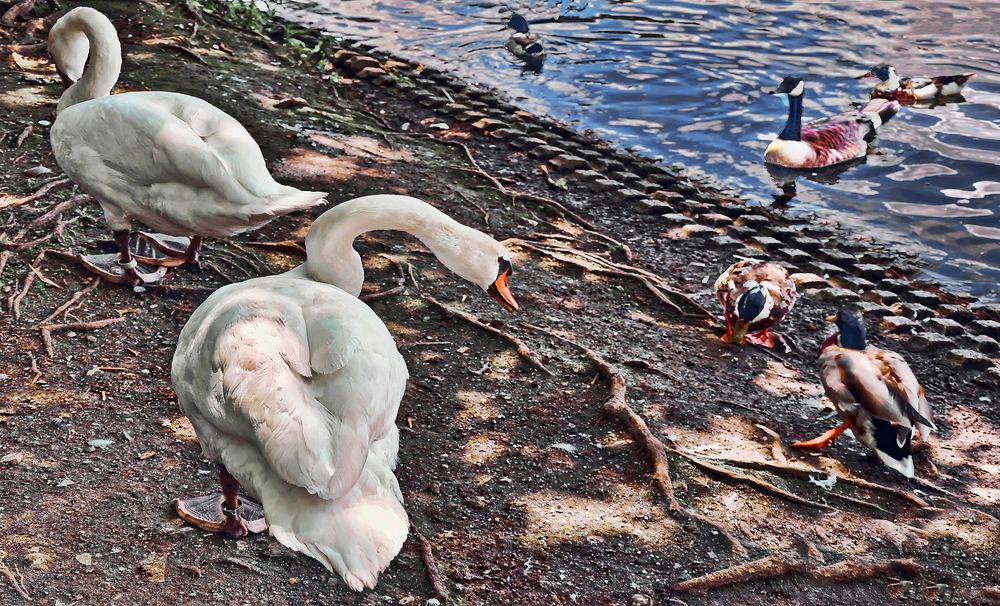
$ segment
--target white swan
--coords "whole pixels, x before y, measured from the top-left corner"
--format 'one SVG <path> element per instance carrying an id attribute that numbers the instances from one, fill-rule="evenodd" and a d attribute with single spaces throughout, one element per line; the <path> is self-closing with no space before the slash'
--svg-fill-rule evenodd
<path id="1" fill-rule="evenodd" d="M 380 229 L 402 230 L 415 235 L 453 272 L 488 291 L 510 312 L 518 308 L 506 284 L 512 270 L 509 251 L 491 237 L 459 223 L 421 200 L 397 195 L 374 195 L 346 201 L 315 220 L 306 239 L 307 262 L 287 273 L 228 285 L 215 292 L 196 310 L 180 334 L 172 366 L 172 379 L 180 408 L 191 420 L 206 456 L 220 464 L 223 494 L 175 502 L 180 516 L 204 529 L 239 536 L 264 528 L 254 517 L 252 504 L 237 505 L 238 483 L 261 502 L 269 531 L 284 545 L 313 557 L 338 574 L 355 590 L 373 587 L 379 575 L 400 550 L 408 532 L 408 520 L 394 472 L 398 448 L 397 410 L 406 386 L 407 368 L 387 328 L 371 309 L 358 299 L 364 277 L 360 256 L 353 248 L 353 240 L 364 232 Z"/>
<path id="2" fill-rule="evenodd" d="M 129 247 L 131 222 L 136 219 L 153 229 L 174 236 L 195 236 L 176 250 L 178 240 L 142 234 L 143 264 L 170 266 L 196 262 L 202 236 L 225 237 L 260 227 L 280 215 L 322 203 L 324 193 L 303 191 L 278 184 L 269 173 L 258 145 L 238 121 L 202 99 L 171 92 L 136 92 L 108 95 L 118 79 L 121 65 L 121 49 L 116 30 L 108 18 L 93 8 L 77 7 L 59 19 L 50 31 L 47 45 L 65 85 L 69 85 L 59 100 L 56 120 L 51 130 L 51 143 L 56 160 L 68 176 L 101 204 L 119 250 L 118 267 L 96 257 L 83 260 L 86 267 L 110 280 L 132 284 L 156 279 L 162 272 L 139 273 Z"/>

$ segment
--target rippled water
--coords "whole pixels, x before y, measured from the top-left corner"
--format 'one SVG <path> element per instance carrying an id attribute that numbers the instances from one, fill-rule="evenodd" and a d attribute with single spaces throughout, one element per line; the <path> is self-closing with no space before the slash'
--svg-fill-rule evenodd
<path id="1" fill-rule="evenodd" d="M 967 102 L 928 109 L 906 108 L 882 129 L 879 152 L 835 179 L 800 180 L 789 211 L 818 211 L 921 252 L 931 264 L 926 273 L 986 299 L 1000 299 L 1000 25 L 1000 1 L 965 0 L 962 4 L 928 0 L 861 2 L 750 1 L 570 0 L 504 2 L 493 0 L 287 0 L 282 11 L 289 17 L 436 66 L 501 89 L 521 105 L 590 128 L 622 144 L 720 180 L 754 201 L 771 204 L 779 192 L 761 161 L 762 150 L 783 126 L 786 110 L 780 99 L 763 93 L 787 74 L 806 76 L 805 120 L 845 110 L 851 102 L 867 98 L 866 82 L 854 79 L 876 63 L 889 62 L 904 76 L 932 76 L 974 71 L 978 74 L 965 91 Z M 539 74 L 528 71 L 503 48 L 508 35 L 500 24 L 512 9 L 526 15 L 543 41 L 548 55 Z"/>

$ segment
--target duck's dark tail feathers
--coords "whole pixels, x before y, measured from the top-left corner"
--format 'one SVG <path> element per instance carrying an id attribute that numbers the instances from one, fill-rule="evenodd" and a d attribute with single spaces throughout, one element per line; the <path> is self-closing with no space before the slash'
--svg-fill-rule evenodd
<path id="1" fill-rule="evenodd" d="M 864 139 L 869 143 L 875 138 L 876 132 L 882 125 L 896 115 L 900 108 L 900 104 L 896 101 L 879 98 L 873 98 L 858 110 L 864 117 L 864 120 L 871 123 L 871 129 L 865 134 Z"/>
<path id="2" fill-rule="evenodd" d="M 914 467 L 911 452 L 911 443 L 913 432 L 912 428 L 899 425 L 877 418 L 873 418 L 875 445 L 875 450 L 880 459 L 888 466 L 898 471 L 908 478 L 914 477 Z"/>

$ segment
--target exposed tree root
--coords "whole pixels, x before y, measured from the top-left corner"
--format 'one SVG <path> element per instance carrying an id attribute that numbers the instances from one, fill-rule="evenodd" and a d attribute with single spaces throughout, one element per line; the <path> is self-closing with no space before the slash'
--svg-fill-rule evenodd
<path id="1" fill-rule="evenodd" d="M 556 210 L 589 230 L 597 230 L 593 224 L 558 201 L 524 192 L 510 190 L 503 185 L 501 181 L 484 170 L 475 159 L 467 145 L 462 142 L 438 138 L 431 134 L 421 133 L 406 133 L 401 136 L 419 138 L 428 138 L 440 143 L 461 148 L 473 168 L 460 169 L 480 176 L 490 182 L 492 188 L 511 198 L 513 204 L 519 199 L 530 201 Z"/>
<path id="2" fill-rule="evenodd" d="M 741 557 L 747 557 L 748 553 L 743 545 L 725 525 L 702 514 L 685 509 L 679 502 L 674 494 L 672 481 L 669 475 L 669 464 L 666 458 L 666 448 L 662 442 L 652 434 L 642 417 L 633 411 L 626 401 L 626 385 L 623 375 L 593 351 L 573 341 L 544 328 L 528 324 L 528 328 L 547 334 L 580 349 L 597 369 L 600 376 L 609 384 L 610 392 L 602 407 L 602 413 L 621 423 L 632 438 L 646 453 L 653 468 L 653 478 L 662 495 L 667 501 L 669 510 L 673 515 L 694 520 L 713 527 L 727 540 L 733 553 Z"/>
<path id="3" fill-rule="evenodd" d="M 744 461 L 720 457 L 711 457 L 711 460 L 723 462 L 727 464 L 748 469 L 767 471 L 778 474 L 791 475 L 802 477 L 808 477 L 815 474 L 827 473 L 836 476 L 838 482 L 849 484 L 875 492 L 880 492 L 919 507 L 929 507 L 928 503 L 917 495 L 895 488 L 883 485 L 859 478 L 834 474 L 830 472 L 797 465 L 785 465 L 755 461 Z"/>
<path id="4" fill-rule="evenodd" d="M 12 251 L 2 251 L 0 254 L 0 277 L 2 277 L 3 272 L 9 259 L 12 254 Z"/>
<path id="5" fill-rule="evenodd" d="M 713 314 L 684 294 L 664 286 L 662 278 L 645 270 L 631 266 L 624 266 L 583 251 L 563 246 L 552 247 L 518 238 L 511 238 L 504 241 L 505 244 L 509 243 L 535 251 L 560 261 L 594 273 L 631 278 L 640 282 L 660 301 L 681 315 L 688 316 L 682 309 L 663 293 L 680 299 L 714 323 L 715 319 Z M 583 261 L 573 257 L 581 257 Z"/>
<path id="6" fill-rule="evenodd" d="M 832 510 L 830 506 L 804 498 L 789 492 L 767 481 L 752 475 L 737 473 L 682 451 L 674 449 L 669 450 L 683 457 L 697 467 L 703 470 L 739 483 L 745 484 L 754 488 L 761 492 L 772 495 L 793 503 L 823 510 Z"/>
<path id="7" fill-rule="evenodd" d="M 920 575 L 924 569 L 919 563 L 911 559 L 896 559 L 879 562 L 866 561 L 852 558 L 834 564 L 814 568 L 804 559 L 788 555 L 773 555 L 761 559 L 716 571 L 678 583 L 671 587 L 676 591 L 703 594 L 718 588 L 759 580 L 775 578 L 794 573 L 803 575 L 815 580 L 841 583 L 880 577 L 914 577 Z"/>
<path id="8" fill-rule="evenodd" d="M 9 580 L 17 593 L 24 599 L 30 602 L 32 599 L 24 586 L 24 579 L 15 563 L 13 570 L 7 566 L 4 560 L 7 556 L 8 552 L 4 550 L 0 550 L 0 573 Z"/>
<path id="9" fill-rule="evenodd" d="M 443 577 L 438 569 L 434 558 L 432 546 L 415 525 L 411 523 L 410 527 L 417 538 L 420 545 L 422 559 L 426 569 L 428 578 L 434 593 L 434 597 L 442 603 L 446 603 L 448 599 L 448 595 L 444 584 Z"/>
<path id="10" fill-rule="evenodd" d="M 48 316 L 39 322 L 38 326 L 46 324 L 51 320 L 64 312 L 70 311 L 80 299 L 95 289 L 101 282 L 101 278 L 95 278 L 87 287 L 76 292 L 64 303 L 57 308 Z"/>
<path id="11" fill-rule="evenodd" d="M 64 330 L 94 330 L 98 329 L 122 322 L 126 319 L 121 316 L 117 317 L 91 321 L 60 324 L 45 324 L 38 326 L 41 332 L 43 342 L 45 346 L 47 355 L 52 359 L 54 356 L 54 350 L 52 340 L 52 333 Z"/>
<path id="12" fill-rule="evenodd" d="M 45 251 L 41 251 L 36 257 L 29 267 L 29 270 L 26 275 L 21 290 L 12 294 L 8 299 L 8 309 L 12 311 L 16 321 L 20 319 L 20 307 L 21 303 L 28 292 L 36 277 L 36 273 L 30 270 L 33 268 L 38 268 L 45 255 Z"/>
<path id="13" fill-rule="evenodd" d="M 92 200 L 91 196 L 84 194 L 74 196 L 57 204 L 40 216 L 28 223 L 28 227 L 35 227 L 47 225 L 55 220 L 61 213 L 68 212 L 75 209 L 85 203 Z"/>
<path id="14" fill-rule="evenodd" d="M 519 355 L 533 366 L 549 375 L 553 374 L 539 359 L 526 343 L 519 338 L 499 329 L 493 327 L 483 322 L 476 317 L 466 312 L 458 310 L 440 302 L 429 295 L 420 294 L 423 299 L 442 310 L 448 317 L 461 319 L 493 335 L 503 338 L 515 346 Z"/>
<path id="15" fill-rule="evenodd" d="M 31 195 L 21 198 L 13 200 L 3 204 L 0 209 L 15 208 L 42 199 L 52 192 L 71 183 L 69 178 L 61 178 L 44 185 Z"/>
<path id="16" fill-rule="evenodd" d="M 774 555 L 719 570 L 675 584 L 671 588 L 679 592 L 703 594 L 711 590 L 731 585 L 758 580 L 776 578 L 794 572 L 802 572 L 806 570 L 806 564 L 803 560 L 786 555 Z"/>
<path id="17" fill-rule="evenodd" d="M 0 21 L 5 25 L 10 26 L 14 25 L 16 19 L 29 13 L 34 6 L 36 0 L 20 0 L 20 2 L 15 2 L 13 6 L 6 11 L 0 19 Z"/>

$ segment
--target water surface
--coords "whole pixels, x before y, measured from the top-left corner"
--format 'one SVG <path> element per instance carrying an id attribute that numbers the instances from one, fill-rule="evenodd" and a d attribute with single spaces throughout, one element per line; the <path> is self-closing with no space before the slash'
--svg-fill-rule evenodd
<path id="1" fill-rule="evenodd" d="M 876 63 L 891 62 L 903 76 L 932 76 L 973 71 L 978 74 L 966 90 L 967 102 L 928 109 L 905 109 L 882 129 L 878 153 L 834 179 L 800 180 L 788 212 L 816 211 L 921 253 L 928 262 L 927 275 L 950 283 L 953 288 L 993 300 L 1000 299 L 1000 23 L 999 1 L 880 0 L 876 2 L 737 1 L 591 0 L 510 1 L 484 0 L 285 0 L 284 16 L 342 35 L 500 89 L 526 109 L 544 113 L 593 130 L 614 141 L 720 181 L 756 203 L 771 204 L 779 192 L 761 161 L 763 149 L 782 127 L 786 110 L 780 99 L 763 93 L 786 75 L 806 76 L 805 120 L 845 110 L 851 102 L 866 99 L 865 82 L 854 79 Z M 503 47 L 508 35 L 501 24 L 513 9 L 528 17 L 548 52 L 540 73 L 528 71 Z"/>

